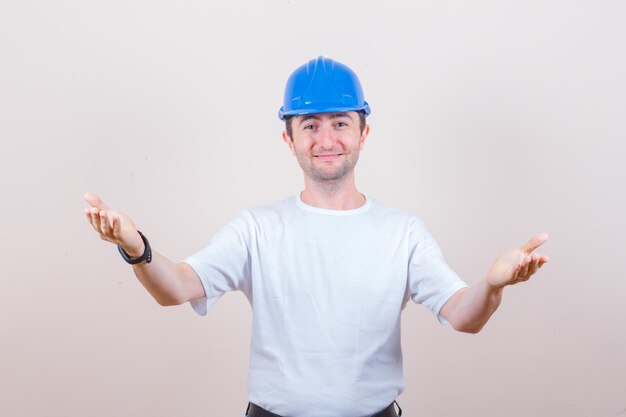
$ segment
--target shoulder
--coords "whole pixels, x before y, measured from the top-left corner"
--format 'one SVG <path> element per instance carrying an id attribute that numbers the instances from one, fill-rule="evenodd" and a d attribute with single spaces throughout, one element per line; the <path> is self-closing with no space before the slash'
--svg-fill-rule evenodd
<path id="1" fill-rule="evenodd" d="M 278 228 L 284 222 L 285 214 L 292 210 L 291 206 L 295 205 L 292 198 L 287 198 L 276 203 L 248 208 L 241 211 L 230 221 L 223 226 L 213 239 L 229 238 L 247 242 L 254 240 L 260 236 Z"/>
<path id="2" fill-rule="evenodd" d="M 371 207 L 370 214 L 375 217 L 381 220 L 387 220 L 400 223 L 409 226 L 417 226 L 422 227 L 424 223 L 421 217 L 417 215 L 401 209 L 389 206 L 375 199 L 371 199 Z"/>
<path id="3" fill-rule="evenodd" d="M 296 206 L 295 198 L 296 197 L 292 196 L 270 204 L 257 206 L 243 210 L 239 215 L 247 216 L 251 218 L 262 218 L 278 216 L 283 215 L 288 212 L 293 211 Z"/>
<path id="4" fill-rule="evenodd" d="M 372 228 L 372 232 L 377 231 L 384 231 L 385 235 L 391 233 L 395 239 L 406 240 L 412 245 L 416 245 L 425 237 L 429 235 L 423 219 L 419 216 L 405 210 L 389 206 L 376 200 L 372 199 L 371 204 L 371 208 L 368 213 L 368 221 Z"/>
<path id="5" fill-rule="evenodd" d="M 285 218 L 289 217 L 291 213 L 295 212 L 296 207 L 295 198 L 292 196 L 277 202 L 265 205 L 262 205 L 245 209 L 240 212 L 236 220 L 241 224 L 245 224 L 252 227 L 267 226 L 283 222 Z"/>

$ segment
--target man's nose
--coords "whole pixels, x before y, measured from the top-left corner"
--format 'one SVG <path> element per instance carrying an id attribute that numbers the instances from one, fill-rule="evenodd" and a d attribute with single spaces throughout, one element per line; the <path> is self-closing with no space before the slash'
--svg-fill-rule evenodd
<path id="1" fill-rule="evenodd" d="M 325 149 L 329 149 L 333 148 L 336 142 L 336 138 L 335 133 L 332 128 L 328 127 L 324 127 L 320 129 L 320 134 L 318 138 L 318 145 Z"/>

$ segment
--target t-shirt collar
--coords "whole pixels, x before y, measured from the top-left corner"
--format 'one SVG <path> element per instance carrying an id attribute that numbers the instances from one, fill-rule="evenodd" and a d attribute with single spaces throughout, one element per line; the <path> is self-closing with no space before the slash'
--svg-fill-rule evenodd
<path id="1" fill-rule="evenodd" d="M 343 216 L 355 215 L 358 214 L 363 213 L 369 210 L 371 206 L 371 200 L 367 196 L 363 194 L 365 198 L 365 203 L 361 206 L 354 209 L 342 210 L 328 209 L 315 207 L 307 204 L 303 202 L 301 196 L 301 191 L 295 195 L 295 200 L 298 207 L 306 211 L 324 215 Z"/>

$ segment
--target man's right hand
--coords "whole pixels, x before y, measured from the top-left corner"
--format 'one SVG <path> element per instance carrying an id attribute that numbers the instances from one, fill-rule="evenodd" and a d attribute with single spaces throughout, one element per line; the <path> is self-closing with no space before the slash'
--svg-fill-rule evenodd
<path id="1" fill-rule="evenodd" d="M 189 265 L 183 262 L 176 264 L 154 251 L 151 264 L 143 262 L 132 266 L 135 274 L 141 283 L 160 305 L 178 305 L 191 300 L 200 298 L 205 296 L 204 287 L 194 269 Z M 99 197 L 91 193 L 86 193 L 84 197 L 91 207 L 83 209 L 89 222 L 99 234 L 101 239 L 120 245 L 131 258 L 139 258 L 143 253 L 146 247 L 135 225 L 129 217 L 106 206 Z"/>
<path id="2" fill-rule="evenodd" d="M 89 222 L 99 234 L 101 239 L 111 242 L 122 247 L 131 258 L 136 258 L 141 256 L 145 249 L 143 241 L 138 233 L 135 225 L 129 217 L 106 206 L 103 202 L 97 195 L 90 193 L 85 193 L 84 198 L 92 206 L 83 210 Z"/>

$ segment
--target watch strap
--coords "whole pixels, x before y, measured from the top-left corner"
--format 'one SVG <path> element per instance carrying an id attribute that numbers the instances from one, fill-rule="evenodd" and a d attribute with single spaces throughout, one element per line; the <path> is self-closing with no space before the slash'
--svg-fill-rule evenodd
<path id="1" fill-rule="evenodd" d="M 122 247 L 118 245 L 118 250 L 124 260 L 128 263 L 134 265 L 146 261 L 146 263 L 150 263 L 152 259 L 152 254 L 150 245 L 146 237 L 138 230 L 137 231 L 141 238 L 144 243 L 145 247 L 144 253 L 139 257 L 134 259 L 130 257 Z"/>

